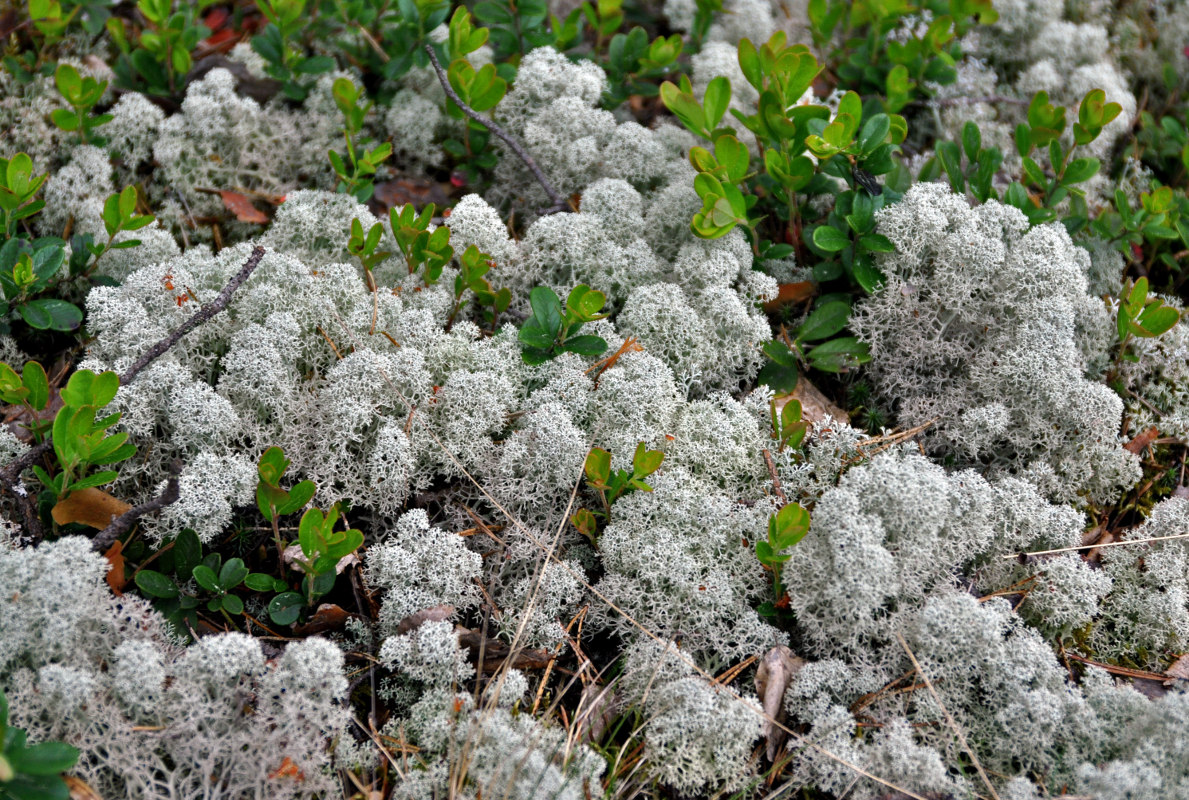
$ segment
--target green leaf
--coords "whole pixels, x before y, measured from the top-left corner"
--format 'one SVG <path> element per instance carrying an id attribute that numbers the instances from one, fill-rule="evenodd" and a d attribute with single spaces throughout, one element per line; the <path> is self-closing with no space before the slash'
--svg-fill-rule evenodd
<path id="1" fill-rule="evenodd" d="M 814 229 L 812 238 L 815 245 L 826 252 L 837 252 L 843 250 L 851 244 L 850 236 L 829 225 L 822 225 Z"/>
<path id="2" fill-rule="evenodd" d="M 195 531 L 187 528 L 181 531 L 175 539 L 173 548 L 175 571 L 180 580 L 186 580 L 190 578 L 194 567 L 201 563 L 202 557 L 202 546 Z"/>
<path id="3" fill-rule="evenodd" d="M 539 286 L 530 291 L 530 302 L 534 315 L 535 320 L 542 330 L 551 335 L 551 341 L 556 338 L 560 332 L 563 320 L 563 312 L 560 300 L 554 291 L 548 287 Z"/>
<path id="4" fill-rule="evenodd" d="M 850 303 L 842 301 L 832 301 L 824 304 L 815 309 L 800 326 L 797 332 L 797 339 L 805 342 L 816 341 L 828 338 L 842 330 L 848 322 L 851 311 Z"/>
<path id="5" fill-rule="evenodd" d="M 729 79 L 720 75 L 711 80 L 707 87 L 704 97 L 704 109 L 706 126 L 710 130 L 717 128 L 729 105 L 731 97 L 731 88 Z"/>
<path id="6" fill-rule="evenodd" d="M 664 452 L 657 450 L 648 451 L 640 441 L 634 454 L 633 461 L 633 472 L 635 478 L 643 478 L 655 472 L 664 460 Z"/>
<path id="7" fill-rule="evenodd" d="M 777 395 L 790 394 L 796 387 L 799 373 L 796 366 L 786 366 L 773 362 L 764 365 L 760 370 L 757 376 L 757 383 L 767 385 Z"/>
<path id="8" fill-rule="evenodd" d="M 886 253 L 895 252 L 895 245 L 886 236 L 876 233 L 861 236 L 860 241 L 861 247 L 870 252 Z"/>
<path id="9" fill-rule="evenodd" d="M 37 361 L 28 361 L 22 369 L 22 382 L 24 387 L 29 393 L 26 400 L 35 410 L 41 410 L 45 408 L 49 395 L 49 389 L 48 380 L 43 367 Z"/>
<path id="10" fill-rule="evenodd" d="M 935 150 L 954 192 L 961 193 L 965 190 L 965 179 L 961 167 L 961 154 L 958 144 L 954 142 L 946 141 L 937 143 Z"/>
<path id="11" fill-rule="evenodd" d="M 110 483 L 118 478 L 118 471 L 101 471 L 74 482 L 67 487 L 67 491 L 73 492 L 88 488 L 92 488 L 104 485 Z"/>
<path id="12" fill-rule="evenodd" d="M 608 346 L 606 341 L 602 337 L 591 335 L 583 335 L 570 338 L 565 341 L 562 349 L 566 351 L 575 353 L 584 356 L 597 356 L 605 352 Z"/>
<path id="13" fill-rule="evenodd" d="M 1137 335 L 1147 338 L 1159 336 L 1166 332 L 1176 325 L 1180 318 L 1179 314 L 1174 308 L 1164 305 L 1152 305 L 1145 309 L 1139 316 L 1137 322 L 1143 333 L 1137 331 Z"/>
<path id="14" fill-rule="evenodd" d="M 766 356 L 774 362 L 782 366 L 795 368 L 798 364 L 797 357 L 793 350 L 784 343 L 778 339 L 773 339 L 764 343 L 761 349 Z"/>
<path id="15" fill-rule="evenodd" d="M 555 337 L 550 335 L 540 327 L 535 318 L 531 318 L 523 324 L 518 334 L 519 341 L 527 345 L 548 352 L 554 343 Z"/>
<path id="16" fill-rule="evenodd" d="M 244 580 L 244 585 L 253 590 L 265 592 L 273 589 L 275 585 L 275 579 L 270 575 L 263 573 L 249 573 Z"/>
<path id="17" fill-rule="evenodd" d="M 243 602 L 241 598 L 233 594 L 226 594 L 221 598 L 223 610 L 229 613 L 238 615 L 243 613 L 244 609 Z"/>
<path id="18" fill-rule="evenodd" d="M 856 337 L 843 337 L 825 342 L 807 353 L 806 358 L 813 367 L 825 372 L 837 373 L 844 372 L 870 360 L 868 344 L 859 341 Z"/>
<path id="19" fill-rule="evenodd" d="M 1098 173 L 1101 163 L 1098 158 L 1086 157 L 1072 160 L 1067 166 L 1061 180 L 1063 186 L 1086 181 Z"/>
<path id="20" fill-rule="evenodd" d="M 16 751 L 8 750 L 6 755 L 11 765 L 20 773 L 35 776 L 48 776 L 57 775 L 71 768 L 78 761 L 79 749 L 62 742 L 44 742 Z"/>
<path id="21" fill-rule="evenodd" d="M 242 559 L 238 558 L 230 558 L 223 566 L 220 572 L 218 581 L 221 588 L 225 591 L 227 591 L 239 585 L 249 573 L 249 572 Z"/>
<path id="22" fill-rule="evenodd" d="M 880 113 L 873 116 L 864 124 L 859 135 L 860 146 L 864 154 L 870 153 L 883 143 L 890 131 L 891 121 L 887 114 Z"/>
<path id="23" fill-rule="evenodd" d="M 270 602 L 268 607 L 269 615 L 273 622 L 279 625 L 289 625 L 297 620 L 301 611 L 305 604 L 303 595 L 290 591 L 276 595 Z"/>
<path id="24" fill-rule="evenodd" d="M 304 480 L 295 485 L 289 492 L 288 500 L 277 506 L 277 513 L 283 515 L 293 513 L 303 508 L 312 498 L 316 491 L 316 486 L 312 481 Z"/>
<path id="25" fill-rule="evenodd" d="M 770 526 L 770 539 L 772 539 L 771 531 L 774 527 L 776 534 L 774 543 L 782 550 L 797 544 L 808 532 L 810 527 L 810 515 L 806 510 L 796 503 L 789 503 L 781 508 L 775 516 L 774 526 Z"/>
<path id="26" fill-rule="evenodd" d="M 220 591 L 218 579 L 213 569 L 204 564 L 200 564 L 193 567 L 192 575 L 197 584 L 204 589 L 211 592 L 216 592 Z"/>
<path id="27" fill-rule="evenodd" d="M 143 592 L 154 597 L 169 599 L 179 596 L 179 588 L 173 580 L 162 573 L 147 569 L 142 569 L 135 574 L 135 583 Z"/>
<path id="28" fill-rule="evenodd" d="M 974 163 L 978 158 L 981 147 L 981 132 L 976 122 L 968 121 L 963 125 L 962 136 L 962 146 L 968 161 Z"/>
<path id="29" fill-rule="evenodd" d="M 266 449 L 258 461 L 258 474 L 261 480 L 270 485 L 277 486 L 281 477 L 290 464 L 289 460 L 285 458 L 283 451 L 280 447 L 273 446 Z"/>
<path id="30" fill-rule="evenodd" d="M 18 306 L 18 310 L 24 320 L 32 327 L 40 329 L 49 329 L 66 332 L 72 331 L 78 328 L 82 321 L 83 317 L 81 310 L 71 303 L 56 299 L 39 299 L 30 301 Z"/>
<path id="31" fill-rule="evenodd" d="M 592 448 L 585 459 L 584 470 L 589 481 L 598 488 L 605 487 L 610 478 L 611 453 L 600 448 Z"/>

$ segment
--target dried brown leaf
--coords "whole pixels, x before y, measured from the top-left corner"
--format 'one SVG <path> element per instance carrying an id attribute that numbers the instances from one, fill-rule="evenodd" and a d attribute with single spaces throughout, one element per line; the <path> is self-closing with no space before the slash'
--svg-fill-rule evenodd
<path id="1" fill-rule="evenodd" d="M 417 629 L 426 622 L 447 620 L 455 613 L 455 606 L 444 604 L 421 610 L 402 619 L 396 629 L 396 635 L 402 635 Z"/>
<path id="2" fill-rule="evenodd" d="M 772 721 L 782 722 L 784 718 L 783 697 L 792 680 L 805 664 L 805 660 L 793 654 L 791 649 L 785 646 L 777 646 L 768 651 L 761 660 L 756 672 L 755 683 L 766 716 L 761 729 L 761 737 L 767 741 L 766 754 L 770 762 L 775 762 L 787 736 L 786 732 L 775 725 Z"/>
<path id="3" fill-rule="evenodd" d="M 302 636 L 308 636 L 323 633 L 329 631 L 337 631 L 343 629 L 348 619 L 353 616 L 337 605 L 324 603 L 319 606 L 315 613 L 307 623 L 293 627 L 293 633 Z"/>
<path id="4" fill-rule="evenodd" d="M 779 285 L 778 296 L 774 299 L 765 303 L 763 308 L 767 312 L 774 312 L 787 305 L 804 302 L 817 294 L 816 286 L 811 281 L 798 282 Z"/>
<path id="5" fill-rule="evenodd" d="M 1153 426 L 1139 433 L 1131 440 L 1124 445 L 1124 449 L 1138 456 L 1160 436 L 1157 428 Z"/>
<path id="6" fill-rule="evenodd" d="M 89 784 L 80 778 L 74 776 L 66 775 L 64 780 L 69 791 L 70 800 L 105 800 Z"/>
<path id="7" fill-rule="evenodd" d="M 67 497 L 56 504 L 51 511 L 52 518 L 59 525 L 79 523 L 101 530 L 107 527 L 113 518 L 121 515 L 133 507 L 97 488 L 87 488 L 71 492 Z"/>
<path id="8" fill-rule="evenodd" d="M 106 576 L 106 581 L 116 596 L 122 595 L 122 590 L 127 582 L 125 575 L 125 559 L 121 552 L 123 544 L 118 538 L 104 554 L 104 558 L 110 562 L 111 566 Z"/>
<path id="9" fill-rule="evenodd" d="M 234 214 L 237 220 L 250 223 L 265 224 L 269 222 L 268 216 L 255 207 L 247 197 L 240 193 L 227 190 L 220 190 L 219 193 L 225 207 Z"/>

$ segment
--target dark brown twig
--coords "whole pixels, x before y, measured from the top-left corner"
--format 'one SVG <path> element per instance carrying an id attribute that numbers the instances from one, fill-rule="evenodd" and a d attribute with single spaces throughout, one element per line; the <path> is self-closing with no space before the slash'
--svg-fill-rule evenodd
<path id="1" fill-rule="evenodd" d="M 485 118 L 461 100 L 450 84 L 448 78 L 431 46 L 427 45 L 426 50 L 440 82 L 446 94 L 469 118 L 482 125 L 499 138 L 522 160 L 540 184 L 552 202 L 551 206 L 538 212 L 542 216 L 569 209 L 569 204 L 553 186 L 532 157 L 509 133 L 491 119 Z"/>
<path id="2" fill-rule="evenodd" d="M 233 294 L 248 278 L 260 263 L 265 253 L 265 249 L 257 244 L 241 269 L 224 287 L 214 301 L 204 306 L 172 333 L 155 344 L 139 357 L 129 369 L 119 376 L 120 385 L 127 385 L 147 366 L 174 346 L 182 337 L 220 312 L 229 304 Z"/>
<path id="3" fill-rule="evenodd" d="M 762 454 L 769 472 L 775 494 L 779 497 L 782 502 L 787 505 L 788 501 L 783 491 L 772 455 L 768 449 L 763 449 Z"/>
<path id="4" fill-rule="evenodd" d="M 181 462 L 174 462 L 165 490 L 155 498 L 134 507 L 112 520 L 110 524 L 96 535 L 92 541 L 92 548 L 98 552 L 106 552 L 118 538 L 128 531 L 139 518 L 153 512 L 159 511 L 177 501 L 179 497 L 179 476 L 181 469 Z"/>
<path id="5" fill-rule="evenodd" d="M 214 301 L 203 307 L 175 331 L 151 347 L 127 370 L 119 376 L 120 386 L 130 384 L 140 372 L 154 360 L 169 350 L 184 336 L 199 325 L 204 323 L 221 311 L 228 305 L 234 292 L 243 284 L 260 263 L 265 252 L 263 247 L 256 246 L 242 268 L 224 287 Z M 6 490 L 18 498 L 22 505 L 26 524 L 25 534 L 39 540 L 41 533 L 32 494 L 21 485 L 19 475 L 52 450 L 52 436 L 47 434 L 45 439 L 0 469 L 0 489 Z"/>

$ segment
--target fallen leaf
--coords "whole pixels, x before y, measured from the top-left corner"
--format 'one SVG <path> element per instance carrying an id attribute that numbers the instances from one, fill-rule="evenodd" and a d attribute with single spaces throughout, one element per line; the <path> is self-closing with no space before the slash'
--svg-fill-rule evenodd
<path id="1" fill-rule="evenodd" d="M 268 216 L 255 207 L 247 197 L 240 193 L 227 190 L 220 190 L 220 195 L 225 207 L 235 215 L 237 220 L 250 223 L 265 224 L 269 222 Z"/>
<path id="2" fill-rule="evenodd" d="M 1124 449 L 1138 456 L 1160 436 L 1157 428 L 1153 426 L 1139 433 L 1131 440 L 1124 445 Z"/>
<path id="3" fill-rule="evenodd" d="M 106 576 L 106 581 L 116 596 L 122 595 L 122 590 L 127 582 L 125 575 L 125 560 L 122 554 L 123 543 L 118 538 L 104 554 L 104 558 L 108 560 L 111 566 Z"/>
<path id="4" fill-rule="evenodd" d="M 402 635 L 417 629 L 426 622 L 435 621 L 443 621 L 448 619 L 455 613 L 455 606 L 444 604 L 420 610 L 402 619 L 396 628 L 396 635 Z"/>
<path id="5" fill-rule="evenodd" d="M 81 779 L 74 776 L 67 775 L 63 777 L 69 793 L 70 800 L 104 800 L 88 783 Z"/>
<path id="6" fill-rule="evenodd" d="M 614 717 L 614 709 L 618 702 L 618 696 L 607 687 L 591 684 L 584 688 L 580 699 L 575 721 L 578 725 L 579 738 L 588 743 L 600 741 Z"/>
<path id="7" fill-rule="evenodd" d="M 483 661 L 480 672 L 486 673 L 493 672 L 500 668 L 506 661 L 510 660 L 509 667 L 523 670 L 544 669 L 552 659 L 551 654 L 543 650 L 522 648 L 517 647 L 514 651 L 500 640 L 489 638 L 484 639 L 479 631 L 457 628 L 460 647 L 469 648 L 468 659 L 477 663 L 482 648 Z"/>
<path id="8" fill-rule="evenodd" d="M 776 398 L 775 402 L 778 415 L 790 399 L 797 399 L 802 405 L 802 419 L 812 424 L 823 420 L 828 417 L 845 422 L 849 424 L 850 420 L 848 413 L 831 402 L 816 386 L 812 384 L 804 374 L 799 374 L 794 392 L 788 395 Z"/>
<path id="9" fill-rule="evenodd" d="M 1164 673 L 1170 680 L 1165 683 L 1170 686 L 1174 681 L 1189 681 L 1189 654 L 1182 654 L 1177 659 Z"/>
<path id="10" fill-rule="evenodd" d="M 765 303 L 763 308 L 767 312 L 773 312 L 787 305 L 803 302 L 815 296 L 817 292 L 814 283 L 807 281 L 784 284 L 779 285 L 778 297 Z"/>
<path id="11" fill-rule="evenodd" d="M 242 62 L 235 61 L 220 53 L 197 58 L 185 79 L 185 85 L 201 79 L 213 69 L 220 68 L 228 70 L 236 79 L 236 92 L 241 96 L 248 97 L 263 105 L 280 91 L 283 85 L 281 81 L 269 78 L 258 78 L 252 75 Z M 249 25 L 245 24 L 243 32 L 247 33 Z"/>
<path id="12" fill-rule="evenodd" d="M 783 697 L 792 680 L 805 664 L 805 660 L 793 654 L 792 650 L 786 646 L 778 646 L 769 650 L 761 660 L 756 672 L 755 683 L 766 717 L 762 722 L 761 737 L 766 740 L 766 753 L 769 761 L 774 763 L 787 737 L 786 732 L 777 726 L 773 721 L 783 723 L 784 717 Z"/>
<path id="13" fill-rule="evenodd" d="M 121 515 L 133 507 L 97 488 L 87 488 L 73 492 L 55 505 L 51 511 L 52 518 L 59 525 L 79 523 L 101 530 L 107 527 L 113 518 Z"/>
<path id="14" fill-rule="evenodd" d="M 429 203 L 434 203 L 439 210 L 451 202 L 454 187 L 449 183 L 401 177 L 376 183 L 373 198 L 372 205 L 378 206 L 381 216 L 386 216 L 388 210 L 394 207 L 398 208 L 411 203 L 419 210 Z"/>
<path id="15" fill-rule="evenodd" d="M 307 636 L 330 631 L 341 630 L 352 615 L 336 604 L 321 604 L 307 623 L 292 628 L 293 632 L 298 635 Z"/>
<path id="16" fill-rule="evenodd" d="M 270 779 L 276 779 L 284 777 L 291 777 L 302 782 L 305 778 L 304 774 L 295 762 L 290 757 L 285 756 L 277 769 L 269 774 Z"/>

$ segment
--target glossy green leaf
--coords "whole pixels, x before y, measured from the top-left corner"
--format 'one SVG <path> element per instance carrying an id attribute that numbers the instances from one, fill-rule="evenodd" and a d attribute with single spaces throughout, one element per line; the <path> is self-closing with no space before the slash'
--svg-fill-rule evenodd
<path id="1" fill-rule="evenodd" d="M 142 569 L 135 574 L 135 583 L 141 590 L 150 596 L 167 599 L 171 599 L 179 596 L 179 588 L 173 580 L 162 573 L 147 569 Z"/>

